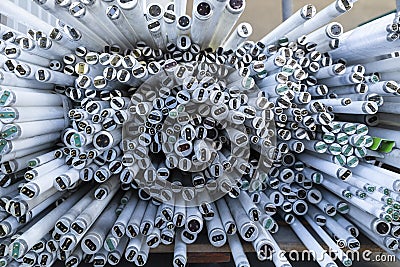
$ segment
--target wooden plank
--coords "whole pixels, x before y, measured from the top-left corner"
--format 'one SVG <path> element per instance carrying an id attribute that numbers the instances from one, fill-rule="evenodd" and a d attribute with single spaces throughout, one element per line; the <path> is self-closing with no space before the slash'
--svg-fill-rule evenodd
<path id="1" fill-rule="evenodd" d="M 188 254 L 188 263 L 198 263 L 202 264 L 221 263 L 225 263 L 230 262 L 231 258 L 230 255 L 232 254 L 225 252 L 226 253 L 222 252 L 221 253 L 215 252 L 208 253 L 200 252 L 191 252 L 189 253 Z"/>
<path id="2" fill-rule="evenodd" d="M 273 235 L 273 236 L 279 245 L 281 249 L 288 252 L 292 250 L 301 251 L 306 250 L 306 248 L 301 242 L 292 230 L 287 226 L 280 226 L 279 232 Z M 188 253 L 194 253 L 198 252 L 207 253 L 230 253 L 230 249 L 228 245 L 218 248 L 214 247 L 210 244 L 206 235 L 200 234 L 198 239 L 195 243 L 187 246 Z M 383 252 L 383 250 L 367 238 L 363 236 L 361 236 L 358 238 L 361 243 L 361 247 L 360 251 L 370 250 L 373 252 Z M 164 246 L 162 245 L 157 248 L 151 250 L 151 253 L 173 253 L 174 246 Z M 245 252 L 251 253 L 255 251 L 250 243 L 242 242 Z M 323 241 L 318 238 L 317 239 L 324 248 L 328 250 L 328 248 L 323 242 Z"/>

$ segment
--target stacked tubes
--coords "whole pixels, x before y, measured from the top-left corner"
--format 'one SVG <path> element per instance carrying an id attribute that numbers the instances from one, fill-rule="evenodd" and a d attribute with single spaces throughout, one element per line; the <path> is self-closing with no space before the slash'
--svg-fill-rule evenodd
<path id="1" fill-rule="evenodd" d="M 60 260 L 70 267 L 86 262 L 98 266 L 121 264 L 125 261 L 143 267 L 151 255 L 151 250 L 160 246 L 174 246 L 172 266 L 181 267 L 188 265 L 188 245 L 196 243 L 200 235 L 205 235 L 213 247 L 230 246 L 235 266 L 250 266 L 242 242 L 249 243 L 260 261 L 271 261 L 277 266 L 291 266 L 274 236 L 284 222 L 308 249 L 316 253 L 316 260 L 321 267 L 336 266 L 334 259 L 323 249 L 328 246 L 344 267 L 353 264 L 346 252 L 364 249 L 359 237 L 361 232 L 385 251 L 399 258 L 400 214 L 400 139 L 397 134 L 400 70 L 397 66 L 399 27 L 396 14 L 388 15 L 347 32 L 334 19 L 352 9 L 356 1 L 338 0 L 319 12 L 311 4 L 304 6 L 258 42 L 249 41 L 253 29 L 249 23 L 236 24 L 246 5 L 245 0 L 196 0 L 192 12 L 188 15 L 185 1 L 165 1 L 161 3 L 132 0 L 104 1 L 96 0 L 66 1 L 32 0 L 57 18 L 57 25 L 49 25 L 9 1 L 1 1 L 0 8 L 4 14 L 28 26 L 28 33 L 21 33 L 4 25 L 0 27 L 0 59 L 3 67 L 0 77 L 0 266 L 50 266 Z M 318 236 L 326 245 L 318 244 Z"/>

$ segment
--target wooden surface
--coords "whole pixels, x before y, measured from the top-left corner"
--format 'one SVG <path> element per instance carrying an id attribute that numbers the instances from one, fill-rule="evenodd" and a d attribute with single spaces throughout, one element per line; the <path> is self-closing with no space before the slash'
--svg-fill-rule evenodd
<path id="1" fill-rule="evenodd" d="M 214 252 L 205 253 L 199 252 L 189 252 L 188 255 L 188 263 L 200 263 L 204 264 L 219 263 L 225 263 L 230 262 L 231 258 L 231 254 L 227 252 L 220 252 L 222 253 Z"/>
<path id="2" fill-rule="evenodd" d="M 292 250 L 301 251 L 306 250 L 306 248 L 297 237 L 293 231 L 287 226 L 280 226 L 279 232 L 273 235 L 273 236 L 279 245 L 281 249 L 288 252 Z M 205 235 L 200 235 L 197 241 L 193 245 L 188 245 L 187 249 L 188 253 L 202 253 L 204 258 L 204 253 L 208 254 L 211 253 L 230 253 L 229 247 L 227 244 L 220 248 L 213 247 L 209 242 Z M 361 243 L 361 251 L 367 250 L 371 250 L 373 252 L 382 252 L 384 251 L 368 239 L 363 236 L 361 236 L 358 238 Z M 174 246 L 164 246 L 162 245 L 157 248 L 151 250 L 151 253 L 173 253 Z M 245 252 L 255 252 L 251 244 L 251 243 L 242 242 Z M 316 238 L 325 249 L 329 249 L 321 240 Z"/>

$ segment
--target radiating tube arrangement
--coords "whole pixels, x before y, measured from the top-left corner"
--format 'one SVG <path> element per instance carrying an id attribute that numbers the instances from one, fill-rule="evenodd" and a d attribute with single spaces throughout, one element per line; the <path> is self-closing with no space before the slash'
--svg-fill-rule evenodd
<path id="1" fill-rule="evenodd" d="M 333 20 L 357 7 L 357 1 L 336 0 L 319 12 L 312 3 L 302 7 L 259 41 L 251 41 L 252 25 L 246 22 L 236 24 L 249 2 L 242 0 L 195 0 L 192 11 L 188 13 L 186 1 L 91 0 L 71 1 L 31 0 L 33 4 L 57 17 L 57 25 L 50 25 L 9 0 L 0 2 L 0 13 L 29 27 L 27 34 L 0 24 L 0 244 L 0 266 L 51 266 L 59 261 L 70 267 L 86 262 L 96 266 L 133 264 L 144 267 L 156 248 L 171 247 L 174 267 L 184 267 L 191 263 L 190 254 L 199 242 L 208 243 L 213 249 L 229 246 L 235 267 L 251 266 L 246 252 L 255 252 L 259 261 L 272 261 L 275 266 L 291 267 L 277 232 L 284 231 L 314 254 L 314 260 L 322 267 L 351 266 L 353 260 L 348 254 L 370 249 L 371 243 L 400 260 L 399 246 L 400 228 L 400 138 L 399 131 L 400 75 L 398 45 L 400 32 L 397 15 L 389 14 L 346 32 L 341 24 Z"/>

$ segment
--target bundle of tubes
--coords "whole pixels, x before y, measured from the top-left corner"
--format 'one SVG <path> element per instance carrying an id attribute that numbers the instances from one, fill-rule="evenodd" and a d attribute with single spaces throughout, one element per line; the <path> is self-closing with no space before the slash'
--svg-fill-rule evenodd
<path id="1" fill-rule="evenodd" d="M 162 246 L 174 246 L 172 266 L 182 267 L 188 264 L 188 246 L 195 243 L 200 235 L 205 235 L 213 247 L 229 246 L 236 267 L 250 266 L 244 247 L 251 247 L 260 261 L 271 261 L 278 267 L 291 266 L 274 235 L 287 224 L 306 248 L 321 255 L 315 259 L 321 267 L 353 264 L 345 252 L 364 249 L 358 235 L 363 234 L 383 250 L 400 258 L 400 153 L 399 116 L 400 90 L 399 15 L 393 13 L 346 32 L 340 23 L 332 21 L 357 5 L 354 0 L 338 0 L 318 12 L 312 4 L 304 6 L 256 43 L 249 39 L 253 30 L 249 23 L 237 23 L 246 6 L 246 0 L 195 0 L 193 10 L 187 13 L 186 1 L 97 0 L 70 1 L 32 0 L 37 5 L 57 18 L 57 25 L 50 25 L 8 0 L 0 3 L 1 13 L 27 26 L 26 34 L 0 24 L 0 122 L 0 266 L 50 266 L 59 260 L 69 267 L 90 262 L 93 266 L 116 265 L 127 261 L 138 266 L 146 265 L 152 249 Z M 332 250 L 335 257 L 326 253 L 326 246 Z"/>

